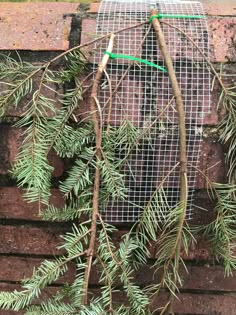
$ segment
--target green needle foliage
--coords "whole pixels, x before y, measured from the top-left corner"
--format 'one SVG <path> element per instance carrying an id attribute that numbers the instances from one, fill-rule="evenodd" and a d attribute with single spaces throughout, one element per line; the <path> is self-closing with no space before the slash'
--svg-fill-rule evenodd
<path id="1" fill-rule="evenodd" d="M 232 275 L 233 270 L 235 270 L 236 266 L 235 241 L 236 243 L 236 164 L 236 86 L 232 86 L 228 87 L 220 78 L 220 84 L 222 88 L 222 91 L 220 95 L 218 106 L 222 108 L 226 112 L 218 127 L 220 134 L 220 141 L 227 147 L 226 160 L 228 167 L 228 174 L 229 182 L 224 184 L 214 183 L 209 183 L 213 197 L 216 203 L 215 212 L 215 219 L 208 225 L 204 229 L 204 234 L 208 240 L 213 254 L 217 261 L 223 264 L 226 276 Z M 221 68 L 221 70 L 221 76 L 223 73 Z"/>
<path id="2" fill-rule="evenodd" d="M 12 174 L 19 186 L 25 190 L 24 198 L 29 202 L 37 202 L 41 219 L 52 221 L 68 221 L 73 222 L 71 230 L 62 236 L 62 244 L 59 248 L 63 254 L 52 260 L 45 260 L 33 272 L 30 278 L 22 280 L 21 290 L 10 292 L 0 292 L 0 308 L 7 310 L 23 310 L 28 315 L 148 315 L 152 313 L 152 302 L 158 298 L 162 289 L 167 289 L 170 293 L 170 298 L 160 314 L 168 314 L 168 309 L 183 283 L 179 269 L 187 269 L 181 253 L 187 254 L 191 242 L 195 241 L 186 219 L 186 207 L 182 202 L 171 208 L 168 203 L 165 191 L 165 178 L 160 180 L 160 184 L 146 203 L 140 216 L 129 232 L 123 236 L 118 245 L 111 236 L 116 232 L 116 228 L 103 221 L 102 214 L 103 207 L 112 201 L 126 200 L 129 191 L 125 184 L 124 166 L 144 142 L 152 143 L 152 128 L 155 122 L 163 131 L 163 122 L 156 120 L 141 130 L 133 125 L 129 120 L 125 120 L 116 128 L 108 123 L 101 126 L 101 148 L 96 148 L 96 136 L 90 110 L 81 122 L 77 117 L 84 94 L 88 89 L 86 80 L 79 79 L 88 74 L 89 69 L 86 58 L 78 47 L 71 51 L 62 55 L 64 68 L 57 70 L 52 65 L 56 58 L 40 66 L 36 66 L 4 56 L 0 56 L 0 75 L 3 91 L 0 96 L 0 106 L 1 114 L 7 114 L 11 107 L 23 106 L 24 111 L 16 126 L 22 130 L 23 141 L 12 169 Z M 223 262 L 227 274 L 231 273 L 236 267 L 234 243 L 236 239 L 235 226 L 236 222 L 235 185 L 235 95 L 233 89 L 221 95 L 227 114 L 221 124 L 221 140 L 229 146 L 228 156 L 230 184 L 216 184 L 215 189 L 215 196 L 217 203 L 215 220 L 204 229 L 204 233 L 209 239 L 214 254 L 218 260 Z M 48 155 L 53 149 L 58 156 L 70 162 L 70 167 L 58 184 L 59 189 L 66 202 L 59 209 L 50 203 L 53 167 L 48 163 Z M 136 284 L 134 275 L 143 265 L 147 264 L 153 243 L 158 249 L 153 267 L 154 272 L 162 272 L 161 278 L 149 287 L 143 288 Z M 66 274 L 72 263 L 76 268 L 76 274 L 73 280 L 59 288 L 56 294 L 38 304 L 37 299 L 41 297 L 42 291 Z M 94 186 L 98 169 L 100 174 L 98 198 L 99 210 L 94 219 Z M 88 285 L 93 271 L 98 275 L 100 287 L 96 290 Z M 48 90 L 57 96 L 57 101 L 48 97 Z M 41 76 L 39 81 L 35 87 L 35 76 Z M 122 296 L 122 300 L 116 301 L 116 295 Z"/>

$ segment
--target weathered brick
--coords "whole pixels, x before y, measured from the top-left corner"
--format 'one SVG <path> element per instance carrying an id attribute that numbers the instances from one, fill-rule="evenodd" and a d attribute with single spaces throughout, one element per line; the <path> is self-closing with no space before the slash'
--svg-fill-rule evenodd
<path id="1" fill-rule="evenodd" d="M 203 6 L 205 11 L 207 15 L 222 16 L 236 16 L 236 9 L 235 0 L 228 0 L 220 1 L 222 0 L 217 1 L 213 0 L 202 0 Z"/>
<path id="2" fill-rule="evenodd" d="M 33 273 L 34 268 L 36 268 L 45 260 L 43 259 L 28 257 L 28 258 L 13 256 L 0 256 L 0 266 L 1 264 L 0 273 L 0 280 L 1 282 L 8 281 L 13 281 L 18 282 L 22 280 L 24 278 L 30 277 Z M 61 277 L 55 282 L 58 284 L 62 284 L 65 282 L 70 282 L 73 280 L 75 273 L 75 264 L 71 263 L 68 266 L 68 271 Z"/>
<path id="3" fill-rule="evenodd" d="M 46 50 L 50 51 L 55 50 L 65 50 L 69 48 L 69 43 L 68 39 L 71 26 L 71 18 L 66 16 L 65 14 L 76 13 L 79 3 L 9 3 L 5 3 L 0 3 L 0 35 L 1 39 L 0 48 L 2 50 L 34 50 L 41 51 Z"/>
<path id="4" fill-rule="evenodd" d="M 173 311 L 177 314 L 186 315 L 194 314 L 203 315 L 225 315 L 234 314 L 235 312 L 236 299 L 235 296 L 226 295 L 226 296 L 214 294 L 216 295 L 212 295 L 206 293 L 208 292 L 203 292 L 203 294 L 197 294 L 196 291 L 193 295 L 192 291 L 191 293 L 186 293 L 178 294 L 178 299 L 175 299 L 173 307 Z M 165 305 L 168 300 L 168 294 L 162 293 L 159 298 L 154 299 L 151 305 L 152 309 L 156 309 Z"/>
<path id="5" fill-rule="evenodd" d="M 81 44 L 84 44 L 96 38 L 96 19 L 92 18 L 86 18 L 82 20 L 81 35 Z"/>
<path id="6" fill-rule="evenodd" d="M 213 182 L 217 182 L 221 183 L 225 181 L 226 179 L 226 173 L 227 173 L 225 164 L 224 162 L 225 158 L 222 146 L 221 144 L 212 142 L 206 142 L 208 141 L 204 142 L 203 142 L 201 150 L 200 161 L 199 160 L 198 168 L 201 172 L 202 173 L 198 172 L 197 180 L 197 184 L 198 189 L 207 188 L 208 186 L 206 177 L 207 177 Z"/>
<path id="7" fill-rule="evenodd" d="M 14 219 L 29 220 L 36 221 L 43 220 L 39 216 L 39 211 L 37 203 L 30 203 L 26 202 L 23 198 L 23 190 L 16 187 L 0 187 L 0 219 Z M 51 204 L 57 207 L 62 207 L 65 201 L 61 193 L 56 188 L 51 190 L 52 195 L 50 199 Z M 41 205 L 42 209 L 43 210 L 45 206 Z"/>
<path id="8" fill-rule="evenodd" d="M 42 226 L 40 227 L 34 227 L 26 225 L 15 226 L 5 225 L 0 226 L 1 231 L 0 238 L 0 253 L 5 254 L 18 254 L 51 255 L 55 255 L 61 253 L 57 248 L 61 243 L 62 241 L 60 237 L 66 231 L 66 227 L 61 224 L 56 225 L 52 225 L 49 227 Z"/>
<path id="9" fill-rule="evenodd" d="M 97 13 L 99 9 L 100 3 L 91 3 L 89 8 L 88 13 Z"/>
<path id="10" fill-rule="evenodd" d="M 230 62 L 228 61 L 235 62 L 236 60 L 236 17 L 226 17 L 222 18 L 209 18 L 208 21 L 209 29 L 210 41 L 212 52 L 212 58 L 211 58 L 213 62 Z"/>

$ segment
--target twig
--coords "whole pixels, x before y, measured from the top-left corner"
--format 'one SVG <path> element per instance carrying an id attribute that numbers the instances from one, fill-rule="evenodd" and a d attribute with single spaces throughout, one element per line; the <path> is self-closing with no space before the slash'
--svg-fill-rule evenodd
<path id="1" fill-rule="evenodd" d="M 159 45 L 161 51 L 168 71 L 173 91 L 175 97 L 177 110 L 178 114 L 179 136 L 180 145 L 179 149 L 180 153 L 180 203 L 183 208 L 183 210 L 179 219 L 179 224 L 177 239 L 174 246 L 173 251 L 177 258 L 175 267 L 178 271 L 179 265 L 179 261 L 181 242 L 181 237 L 186 213 L 188 193 L 187 170 L 186 140 L 186 136 L 185 117 L 184 105 L 181 92 L 172 61 L 159 20 L 157 18 L 153 18 L 152 23 Z M 169 303 L 167 313 L 173 313 L 172 306 L 174 298 L 173 293 L 170 293 Z M 151 16 L 154 16 L 158 14 L 158 10 L 154 9 L 151 12 Z M 175 291 L 175 287 L 173 287 L 173 291 Z M 172 255 L 171 259 L 174 257 Z"/>
<path id="2" fill-rule="evenodd" d="M 97 232 L 97 219 L 99 212 L 99 200 L 100 178 L 100 171 L 99 162 L 102 158 L 101 145 L 102 147 L 102 132 L 101 134 L 102 125 L 100 120 L 101 118 L 101 110 L 97 99 L 98 91 L 103 72 L 106 68 L 107 64 L 109 60 L 109 55 L 105 54 L 102 59 L 101 63 L 99 64 L 92 88 L 91 94 L 90 109 L 93 113 L 92 115 L 94 127 L 96 146 L 96 150 L 97 162 L 94 181 L 93 196 L 93 208 L 91 226 L 91 235 L 88 249 L 87 254 L 87 261 L 85 270 L 84 281 L 84 287 L 83 304 L 86 305 L 88 301 L 88 287 L 91 270 L 92 261 L 95 249 L 96 236 Z M 114 41 L 115 35 L 111 34 L 107 51 L 112 53 Z"/>
<path id="3" fill-rule="evenodd" d="M 106 70 L 104 72 L 106 76 L 109 88 L 109 105 L 107 117 L 107 134 L 109 133 L 110 125 L 110 121 L 112 106 L 112 86 L 110 78 Z"/>

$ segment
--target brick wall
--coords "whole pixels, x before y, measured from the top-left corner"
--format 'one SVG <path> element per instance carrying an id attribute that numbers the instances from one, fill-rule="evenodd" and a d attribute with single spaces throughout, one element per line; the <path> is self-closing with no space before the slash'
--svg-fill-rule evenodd
<path id="1" fill-rule="evenodd" d="M 21 115 L 21 109 L 11 110 L 5 118 L 1 120 L 0 127 L 0 232 L 0 290 L 11 290 L 19 287 L 19 280 L 30 275 L 34 266 L 38 265 L 45 257 L 49 259 L 60 252 L 55 249 L 60 242 L 60 235 L 70 229 L 70 224 L 43 222 L 37 217 L 37 207 L 22 200 L 20 190 L 16 188 L 15 182 L 9 177 L 8 171 L 17 152 L 21 139 L 20 131 L 12 126 L 13 122 Z M 16 48 L 24 60 L 38 62 L 48 59 L 76 44 L 89 40 L 94 33 L 96 12 L 99 4 L 85 5 L 66 3 L 0 3 L 0 49 L 2 53 L 13 53 Z M 178 314 L 205 315 L 236 315 L 236 277 L 225 278 L 223 269 L 212 261 L 206 244 L 200 240 L 198 246 L 190 251 L 187 261 L 189 269 L 189 275 L 183 274 L 185 281 L 178 300 L 175 304 L 175 309 Z M 236 4 L 230 1 L 226 3 L 213 3 L 206 0 L 202 2 L 208 15 L 212 54 L 212 61 L 217 65 L 222 62 L 227 63 L 226 68 L 229 75 L 235 73 L 236 65 Z M 205 121 L 204 132 L 204 141 L 201 153 L 200 168 L 214 181 L 224 181 L 226 174 L 226 170 L 224 162 L 224 149 L 221 144 L 217 142 L 216 126 L 222 114 L 216 107 L 216 102 L 219 95 L 219 91 L 216 83 L 212 96 L 212 108 L 211 113 Z M 205 179 L 199 176 L 197 181 L 196 204 L 207 208 L 209 212 L 203 212 L 196 208 L 194 212 L 194 223 L 208 223 L 212 218 L 212 212 L 213 206 L 207 196 Z M 50 296 L 65 280 L 69 282 L 75 272 L 72 264 L 69 273 L 54 285 L 42 292 L 44 297 Z M 55 169 L 53 176 L 56 180 L 63 175 L 63 162 L 51 152 L 50 160 Z M 152 274 L 147 265 L 144 270 L 136 274 L 137 283 L 144 285 L 152 282 Z M 52 198 L 55 205 L 60 205 L 63 201 L 56 188 L 52 192 Z M 120 238 L 129 227 L 122 226 L 113 238 L 118 242 Z M 90 285 L 98 286 L 97 273 L 94 269 Z M 16 313 L 4 311 L 0 311 L 0 315 L 8 315 Z M 167 297 L 163 292 L 163 301 Z M 122 299 L 121 295 L 116 299 Z"/>

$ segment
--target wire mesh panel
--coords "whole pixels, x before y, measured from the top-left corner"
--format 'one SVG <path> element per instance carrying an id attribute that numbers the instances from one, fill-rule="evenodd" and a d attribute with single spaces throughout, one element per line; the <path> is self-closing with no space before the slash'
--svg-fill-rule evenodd
<path id="1" fill-rule="evenodd" d="M 99 101 L 103 111 L 104 125 L 109 120 L 110 124 L 116 127 L 127 121 L 140 130 L 146 135 L 129 155 L 123 167 L 128 195 L 125 201 L 111 201 L 102 210 L 106 220 L 112 222 L 134 222 L 147 206 L 155 192 L 161 187 L 164 192 L 165 200 L 163 208 L 156 211 L 158 220 L 162 219 L 168 209 L 177 205 L 179 200 L 180 177 L 179 172 L 179 132 L 176 105 L 168 73 L 162 71 L 154 67 L 135 61 L 118 58 L 109 60 L 107 71 L 109 77 L 109 81 L 104 77 L 99 96 Z M 128 29 L 116 35 L 113 53 L 126 55 L 144 59 L 163 67 L 165 67 L 164 60 L 158 45 L 155 33 L 150 23 L 142 24 L 140 23 L 149 19 L 152 8 L 157 8 L 160 14 L 175 15 L 175 17 L 162 18 L 162 22 L 167 22 L 173 26 L 162 23 L 162 28 L 181 89 L 185 107 L 187 139 L 188 181 L 189 191 L 187 215 L 190 219 L 193 200 L 193 193 L 196 186 L 196 173 L 201 145 L 202 126 L 205 115 L 209 113 L 210 107 L 210 72 L 201 52 L 209 56 L 209 44 L 206 18 L 200 18 L 176 17 L 176 15 L 202 16 L 203 12 L 201 3 L 193 1 L 163 0 L 156 1 L 148 0 L 135 0 L 131 1 L 117 0 L 104 0 L 100 6 L 97 22 L 97 37 L 139 24 L 137 27 Z M 108 44 L 108 37 L 95 47 L 94 68 L 102 58 Z M 112 106 L 108 117 L 111 92 L 112 87 Z M 191 42 L 184 34 L 190 36 Z M 118 154 L 124 154 L 122 149 Z M 197 44 L 198 50 L 193 43 Z"/>

